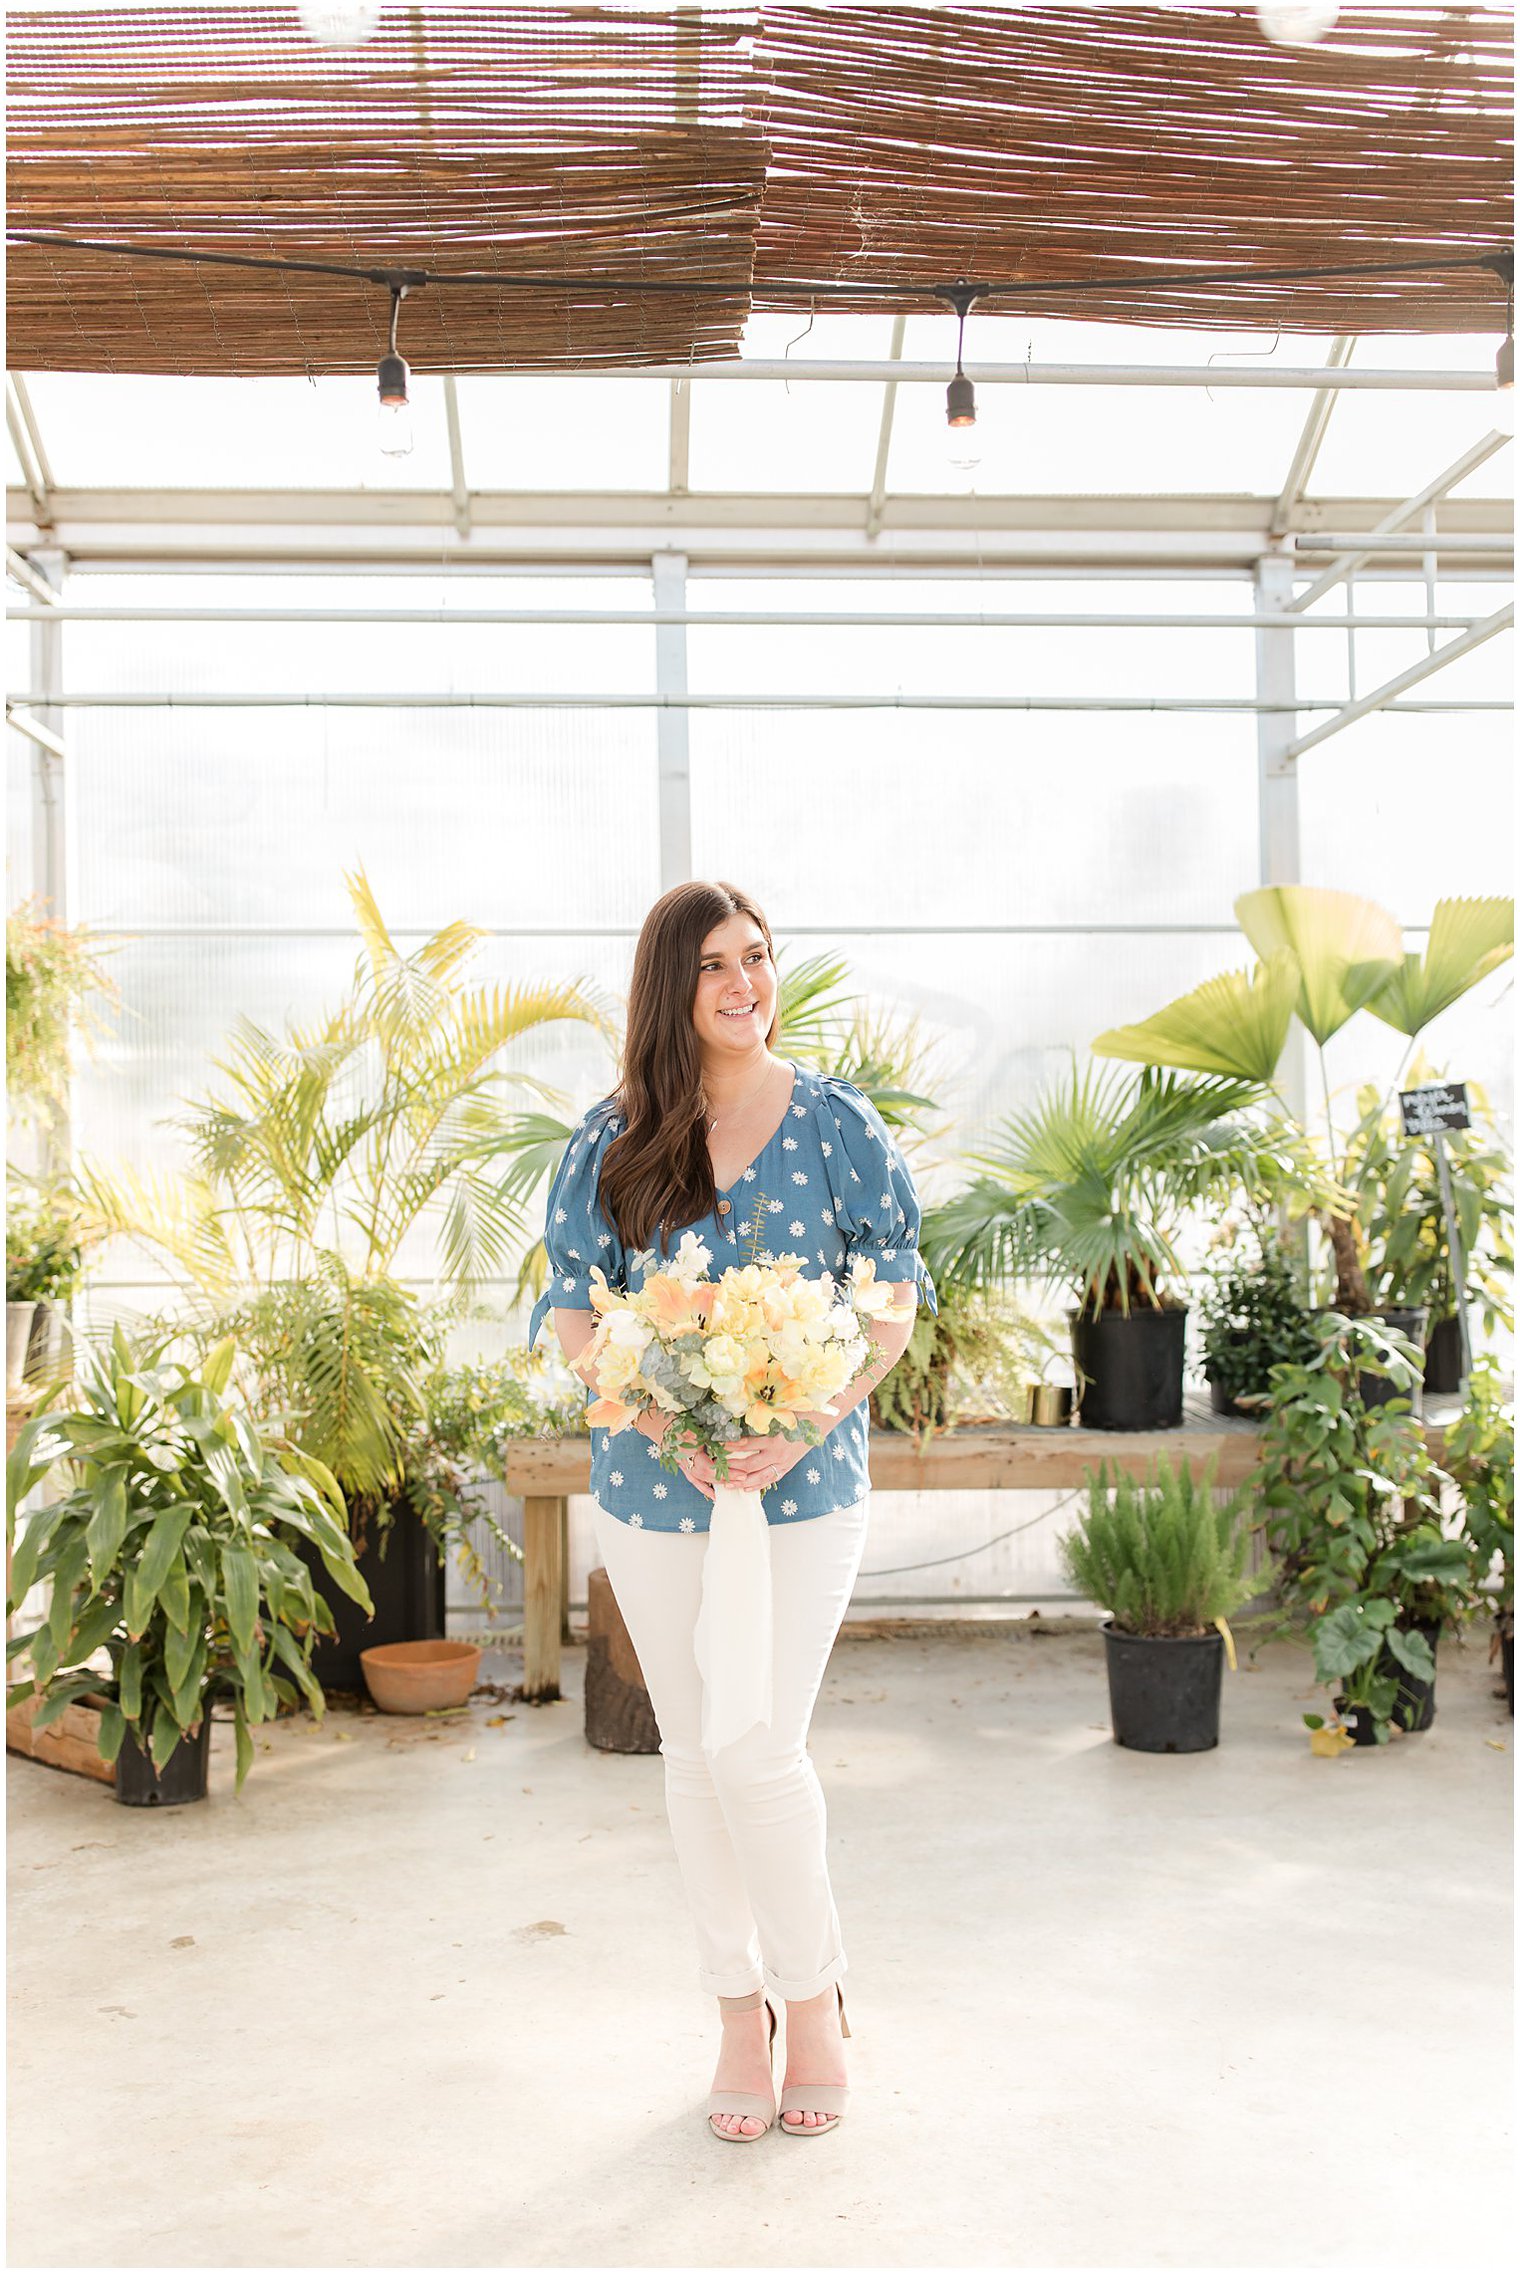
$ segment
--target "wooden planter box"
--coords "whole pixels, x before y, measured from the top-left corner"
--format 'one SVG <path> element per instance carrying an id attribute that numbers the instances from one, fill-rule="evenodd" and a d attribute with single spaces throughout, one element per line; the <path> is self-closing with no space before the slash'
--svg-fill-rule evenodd
<path id="1" fill-rule="evenodd" d="M 86 1698 L 71 1703 L 55 1721 L 40 1731 L 33 1730 L 33 1719 L 42 1701 L 35 1697 L 22 1700 L 6 1714 L 6 1749 L 46 1765 L 113 1785 L 116 1781 L 115 1764 L 103 1761 L 97 1749 L 101 1717 L 100 1707 Z"/>

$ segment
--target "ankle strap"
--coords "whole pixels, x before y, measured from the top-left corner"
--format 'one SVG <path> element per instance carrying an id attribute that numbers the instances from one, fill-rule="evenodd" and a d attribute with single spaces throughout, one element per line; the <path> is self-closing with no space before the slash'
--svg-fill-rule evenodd
<path id="1" fill-rule="evenodd" d="M 752 1992 L 739 1997 L 719 1997 L 720 2007 L 727 2011 L 738 2012 L 755 2010 L 760 2007 L 764 1999 L 763 1989 L 757 1989 Z"/>

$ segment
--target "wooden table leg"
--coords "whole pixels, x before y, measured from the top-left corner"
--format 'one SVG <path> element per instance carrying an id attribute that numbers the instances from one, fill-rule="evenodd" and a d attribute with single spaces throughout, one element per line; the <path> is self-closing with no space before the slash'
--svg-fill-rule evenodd
<path id="1" fill-rule="evenodd" d="M 563 1495 L 524 1497 L 524 1698 L 545 1703 L 560 1698 L 562 1600 L 562 1524 L 567 1506 Z"/>
<path id="2" fill-rule="evenodd" d="M 568 1495 L 560 1500 L 560 1575 L 561 1579 L 560 1602 L 561 1615 L 560 1632 L 561 1645 L 570 1645 L 573 1640 L 570 1622 L 570 1586 L 569 1571 L 570 1557 L 569 1544 Z"/>

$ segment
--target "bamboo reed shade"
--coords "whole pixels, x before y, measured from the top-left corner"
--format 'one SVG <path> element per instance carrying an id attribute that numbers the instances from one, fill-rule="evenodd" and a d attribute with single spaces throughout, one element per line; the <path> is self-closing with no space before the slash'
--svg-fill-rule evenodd
<path id="1" fill-rule="evenodd" d="M 747 308 L 765 150 L 739 99 L 749 76 L 739 40 L 755 29 L 752 11 L 632 15 L 604 9 L 386 7 L 373 37 L 351 51 L 315 45 L 291 5 L 36 13 L 9 19 L 9 226 L 150 245 L 390 268 L 486 269 L 587 279 L 575 291 L 414 290 L 404 303 L 398 346 L 418 370 L 697 361 L 736 355 Z M 356 281 L 10 246 L 8 357 L 14 368 L 217 374 L 372 372 L 387 343 L 388 291 Z M 726 286 L 699 298 L 599 290 L 596 276 Z"/>
<path id="2" fill-rule="evenodd" d="M 722 358 L 736 353 L 748 305 L 802 310 L 822 286 L 858 308 L 943 309 L 932 288 L 961 277 L 1029 286 L 988 310 L 1142 323 L 1335 331 L 1495 330 L 1503 317 L 1499 280 L 1484 272 L 1140 290 L 1123 279 L 1182 268 L 1255 270 L 1480 252 L 1510 240 L 1510 16 L 1497 8 L 1349 6 L 1328 41 L 1297 51 L 1266 42 L 1249 0 L 1134 6 L 624 8 L 386 6 L 377 32 L 353 51 L 317 47 L 288 5 L 82 9 L 10 16 L 10 226 L 209 252 L 585 279 L 567 290 L 419 289 L 405 303 L 399 346 L 417 369 L 544 368 Z M 384 349 L 388 293 L 356 281 L 10 246 L 10 360 L 16 368 L 215 373 L 370 372 Z M 703 295 L 607 289 L 598 277 L 713 287 Z M 1059 277 L 1112 285 L 1076 296 L 1039 290 Z"/>
<path id="3" fill-rule="evenodd" d="M 958 8 L 766 6 L 755 61 L 770 157 L 755 280 L 756 305 L 795 310 L 816 282 L 1026 280 L 1033 288 L 1017 312 L 1127 322 L 1339 333 L 1502 329 L 1503 288 L 1483 272 L 1137 293 L 1126 288 L 1041 299 L 1039 280 L 1172 271 L 1325 266 L 1489 249 L 1512 241 L 1512 24 L 1508 12 L 1476 7 L 1347 6 L 1331 38 L 1310 48 L 1284 49 L 1264 39 L 1251 3 L 1201 5 Z M 945 303 L 907 293 L 899 306 L 927 310 Z"/>

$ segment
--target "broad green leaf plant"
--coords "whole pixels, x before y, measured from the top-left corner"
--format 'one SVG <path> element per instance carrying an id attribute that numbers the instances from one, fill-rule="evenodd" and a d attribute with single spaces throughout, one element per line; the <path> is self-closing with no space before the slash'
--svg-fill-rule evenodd
<path id="1" fill-rule="evenodd" d="M 161 1770 L 219 1694 L 232 1699 L 238 1790 L 254 1760 L 251 1728 L 302 1697 L 320 1719 L 325 1699 L 309 1665 L 316 1635 L 333 1631 L 333 1616 L 293 1543 L 308 1541 L 335 1585 L 368 1612 L 372 1601 L 355 1565 L 340 1491 L 324 1467 L 258 1425 L 232 1388 L 235 1348 L 225 1339 L 193 1367 L 167 1356 L 167 1344 L 134 1347 L 119 1325 L 108 1348 L 86 1363 L 66 1411 L 45 1405 L 24 1424 L 8 1463 L 9 1614 L 15 1614 L 39 1580 L 52 1583 L 48 1616 L 8 1642 L 8 1662 L 25 1653 L 32 1675 L 8 1686 L 7 1705 L 40 1695 L 35 1726 L 47 1726 L 80 1697 L 103 1695 L 99 1752 L 114 1762 L 128 1733 Z M 23 1503 L 55 1471 L 68 1489 L 22 1518 Z M 109 1672 L 91 1663 L 104 1651 Z"/>
<path id="2" fill-rule="evenodd" d="M 1441 1492 L 1452 1480 L 1434 1461 L 1409 1399 L 1422 1367 L 1422 1355 L 1401 1333 L 1331 1311 L 1310 1318 L 1315 1354 L 1305 1362 L 1275 1366 L 1257 1484 L 1269 1544 L 1278 1556 L 1287 1625 L 1307 1614 L 1317 1679 L 1338 1691 L 1347 1705 L 1369 1713 L 1378 1743 L 1387 1741 L 1397 1698 L 1400 1669 L 1423 1681 L 1434 1677 L 1434 1660 L 1419 1625 L 1457 1624 L 1476 1608 L 1474 1546 L 1467 1537 L 1447 1537 L 1441 1522 Z M 1362 1392 L 1366 1377 L 1393 1382 L 1399 1395 L 1369 1405 Z"/>
<path id="3" fill-rule="evenodd" d="M 1097 1055 L 1243 1081 L 1291 1112 L 1280 1069 L 1295 1016 L 1317 1050 L 1323 1103 L 1322 1127 L 1302 1117 L 1302 1136 L 1322 1155 L 1324 1178 L 1344 1185 L 1349 1163 L 1336 1131 L 1325 1052 L 1328 1041 L 1363 1009 L 1413 1042 L 1430 1023 L 1513 954 L 1513 901 L 1501 898 L 1448 899 L 1437 903 L 1423 952 L 1407 950 L 1397 921 L 1377 904 L 1352 894 L 1308 886 L 1275 886 L 1243 894 L 1235 903 L 1236 918 L 1259 959 L 1255 967 L 1219 975 L 1143 1021 L 1104 1032 L 1092 1045 Z M 1365 1315 L 1373 1306 L 1365 1275 L 1365 1236 L 1353 1202 L 1328 1205 L 1319 1199 L 1310 1203 L 1334 1251 L 1337 1309 L 1349 1315 Z"/>

